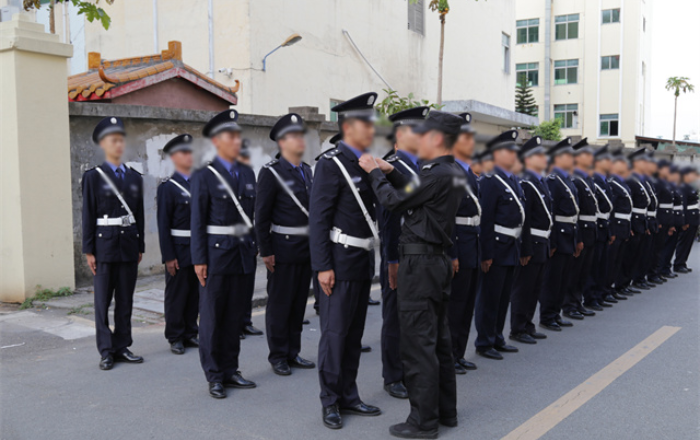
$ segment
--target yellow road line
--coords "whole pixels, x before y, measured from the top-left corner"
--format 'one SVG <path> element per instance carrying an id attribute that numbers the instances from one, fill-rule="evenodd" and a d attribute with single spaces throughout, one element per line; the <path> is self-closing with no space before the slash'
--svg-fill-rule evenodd
<path id="1" fill-rule="evenodd" d="M 265 314 L 265 309 L 263 308 L 260 310 L 252 313 L 252 317 L 260 316 Z M 375 286 L 371 289 L 371 293 L 376 291 L 381 290 L 381 286 Z M 308 300 L 306 304 L 308 305 L 312 305 L 314 303 L 314 299 L 313 298 Z"/>
<path id="2" fill-rule="evenodd" d="M 639 362 L 673 335 L 680 330 L 681 327 L 663 326 L 637 345 L 562 397 L 524 423 L 500 440 L 536 440 L 540 438 L 571 414 L 602 391 L 615 380 Z"/>

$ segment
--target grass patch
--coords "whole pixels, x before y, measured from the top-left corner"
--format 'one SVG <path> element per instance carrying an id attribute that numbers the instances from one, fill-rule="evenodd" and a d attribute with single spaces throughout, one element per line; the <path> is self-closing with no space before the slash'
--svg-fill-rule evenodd
<path id="1" fill-rule="evenodd" d="M 34 301 L 44 302 L 49 300 L 55 297 L 63 297 L 72 296 L 74 293 L 70 288 L 66 287 L 59 288 L 58 290 L 46 289 L 42 289 L 41 286 L 37 286 L 37 291 L 34 297 L 25 299 L 25 301 L 20 305 L 19 309 L 22 310 L 30 308 L 33 306 Z"/>
<path id="2" fill-rule="evenodd" d="M 88 303 L 77 307 L 72 308 L 67 314 L 68 315 L 73 315 L 78 314 L 83 315 L 87 315 L 90 313 L 84 310 L 84 309 L 88 307 L 93 307 L 93 303 Z"/>

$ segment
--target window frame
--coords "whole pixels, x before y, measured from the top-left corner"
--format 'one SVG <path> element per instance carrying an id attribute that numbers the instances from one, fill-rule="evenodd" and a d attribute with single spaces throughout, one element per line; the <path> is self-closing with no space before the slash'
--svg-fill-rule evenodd
<path id="1" fill-rule="evenodd" d="M 539 18 L 534 19 L 516 20 L 516 44 L 530 44 L 539 43 Z M 525 41 L 521 42 L 520 40 L 521 32 L 520 32 L 523 28 L 525 31 Z M 531 38 L 531 30 L 536 28 L 536 32 L 534 42 Z"/>
<path id="2" fill-rule="evenodd" d="M 599 117 L 599 121 L 598 130 L 599 138 L 620 138 L 620 121 L 619 114 L 601 114 Z M 612 125 L 614 122 L 616 125 L 616 134 L 611 134 Z M 604 133 L 603 127 L 605 123 L 607 133 Z"/>
<path id="3" fill-rule="evenodd" d="M 621 19 L 621 9 L 619 8 L 613 8 L 611 9 L 606 9 L 601 11 L 601 24 L 611 24 L 620 23 Z M 605 17 L 606 13 L 609 13 L 609 21 L 605 21 L 606 19 Z M 615 22 L 615 11 L 617 14 L 617 19 Z"/>
<path id="4" fill-rule="evenodd" d="M 508 74 L 510 74 L 511 55 L 510 50 L 511 52 L 511 36 L 502 31 L 502 43 L 503 65 L 503 71 Z"/>
<path id="5" fill-rule="evenodd" d="M 407 2 L 408 6 L 407 29 L 421 36 L 425 36 L 425 13 L 424 0 L 416 0 L 416 3 Z M 418 11 L 420 11 L 420 24 L 416 17 Z"/>
<path id="6" fill-rule="evenodd" d="M 526 77 L 529 87 L 539 87 L 539 62 L 534 62 L 532 63 L 518 63 L 515 65 L 516 79 L 516 86 L 521 86 L 519 79 L 520 75 L 524 73 Z M 537 83 L 532 83 L 530 75 L 533 71 L 536 75 Z M 517 66 L 525 66 L 524 68 L 520 68 Z"/>
<path id="7" fill-rule="evenodd" d="M 578 84 L 578 76 L 579 60 L 577 59 L 570 59 L 566 60 L 555 60 L 554 65 L 554 86 L 565 85 L 569 85 Z M 566 82 L 557 82 L 557 70 L 565 70 Z M 575 70 L 575 75 L 576 79 L 573 83 L 569 81 L 570 73 Z M 557 66 L 558 62 L 559 63 L 567 63 L 564 65 Z"/>
<path id="8" fill-rule="evenodd" d="M 612 70 L 620 70 L 620 55 L 612 55 L 608 56 L 601 56 L 601 71 Z M 614 66 L 614 61 L 616 61 L 617 66 Z"/>
<path id="9" fill-rule="evenodd" d="M 562 41 L 574 39 L 578 39 L 580 32 L 580 14 L 572 14 L 560 15 L 555 17 L 555 41 Z M 559 26 L 564 26 L 566 30 L 564 38 L 559 38 Z M 570 36 L 572 27 L 575 23 L 575 30 L 576 36 L 574 37 Z"/>
<path id="10" fill-rule="evenodd" d="M 338 122 L 338 116 L 337 112 L 334 112 L 330 110 L 331 109 L 337 105 L 346 101 L 338 99 L 330 98 L 329 100 L 329 121 L 332 122 Z"/>
<path id="11" fill-rule="evenodd" d="M 555 104 L 553 107 L 554 118 L 562 121 L 561 129 L 578 129 L 578 104 Z M 562 114 L 565 116 L 562 118 L 558 117 L 557 114 Z M 569 119 L 570 119 L 571 125 L 567 125 Z M 560 107 L 564 107 L 563 109 Z"/>

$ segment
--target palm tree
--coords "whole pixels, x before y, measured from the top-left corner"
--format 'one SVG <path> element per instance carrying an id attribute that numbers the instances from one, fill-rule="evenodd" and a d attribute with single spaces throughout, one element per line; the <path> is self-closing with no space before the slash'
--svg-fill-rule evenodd
<path id="1" fill-rule="evenodd" d="M 672 144 L 675 148 L 676 142 L 676 130 L 677 110 L 677 106 L 678 98 L 681 92 L 685 93 L 694 91 L 694 86 L 689 82 L 689 78 L 685 77 L 670 77 L 667 81 L 665 88 L 670 91 L 673 91 L 675 97 L 674 108 L 673 138 Z"/>

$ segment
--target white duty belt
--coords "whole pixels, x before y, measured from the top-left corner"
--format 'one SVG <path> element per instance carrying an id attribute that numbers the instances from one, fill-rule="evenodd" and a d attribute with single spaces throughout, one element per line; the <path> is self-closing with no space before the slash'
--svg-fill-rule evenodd
<path id="1" fill-rule="evenodd" d="M 597 215 L 580 215 L 579 217 L 579 221 L 586 222 L 596 222 L 597 220 Z"/>
<path id="2" fill-rule="evenodd" d="M 208 234 L 214 235 L 218 235 L 233 236 L 240 237 L 249 234 L 251 229 L 248 225 L 244 224 L 238 224 L 234 225 L 227 226 L 213 225 L 208 225 L 206 230 Z"/>
<path id="3" fill-rule="evenodd" d="M 557 222 L 561 223 L 576 224 L 578 220 L 578 216 L 566 216 L 556 215 L 554 219 Z"/>
<path id="4" fill-rule="evenodd" d="M 630 213 L 620 213 L 616 212 L 615 214 L 614 212 L 614 217 L 618 219 L 626 220 L 627 221 L 631 221 L 632 214 Z"/>
<path id="5" fill-rule="evenodd" d="M 643 208 L 634 208 L 633 206 L 632 211 L 632 213 L 642 215 L 647 215 L 647 209 Z"/>
<path id="6" fill-rule="evenodd" d="M 497 233 L 501 233 L 499 234 L 510 236 L 517 239 L 521 236 L 522 232 L 522 227 L 512 228 L 506 227 L 499 225 L 494 225 L 494 231 Z"/>
<path id="7" fill-rule="evenodd" d="M 674 205 L 671 203 L 662 203 L 658 205 L 659 210 L 660 209 L 664 209 L 669 210 L 674 209 Z"/>
<path id="8" fill-rule="evenodd" d="M 305 236 L 309 236 L 309 226 L 297 226 L 293 227 L 277 225 L 272 223 L 270 230 L 273 232 L 283 235 Z"/>
<path id="9" fill-rule="evenodd" d="M 656 217 L 657 213 L 657 211 L 648 211 L 647 214 L 648 217 Z"/>
<path id="10" fill-rule="evenodd" d="M 681 211 L 683 210 L 683 206 L 681 205 L 674 205 L 673 208 L 674 211 Z"/>
<path id="11" fill-rule="evenodd" d="M 530 230 L 531 235 L 534 236 L 546 239 L 550 239 L 549 238 L 551 234 L 551 230 L 544 230 L 532 228 Z"/>
<path id="12" fill-rule="evenodd" d="M 609 212 L 606 213 L 600 212 L 596 214 L 596 218 L 602 220 L 609 220 L 611 213 Z"/>
<path id="13" fill-rule="evenodd" d="M 455 222 L 457 225 L 464 226 L 470 226 L 475 227 L 480 225 L 480 218 L 479 214 L 474 216 L 468 217 L 456 217 Z"/>
<path id="14" fill-rule="evenodd" d="M 351 236 L 342 232 L 339 228 L 333 227 L 330 232 L 330 240 L 334 243 L 341 244 L 341 245 L 359 248 L 369 251 L 374 248 L 375 241 L 373 237 L 366 238 L 362 238 Z"/>
<path id="15" fill-rule="evenodd" d="M 696 210 L 700 209 L 700 203 L 696 203 L 692 205 L 688 205 L 686 208 L 686 210 Z"/>
<path id="16" fill-rule="evenodd" d="M 191 237 L 191 232 L 192 231 L 188 230 L 171 229 L 171 236 L 176 237 Z"/>
<path id="17" fill-rule="evenodd" d="M 95 168 L 103 179 L 114 193 L 126 211 L 128 215 L 115 218 L 110 218 L 106 215 L 102 218 L 98 218 L 96 222 L 97 226 L 116 226 L 127 227 L 136 223 L 135 216 L 114 183 L 99 166 Z"/>

